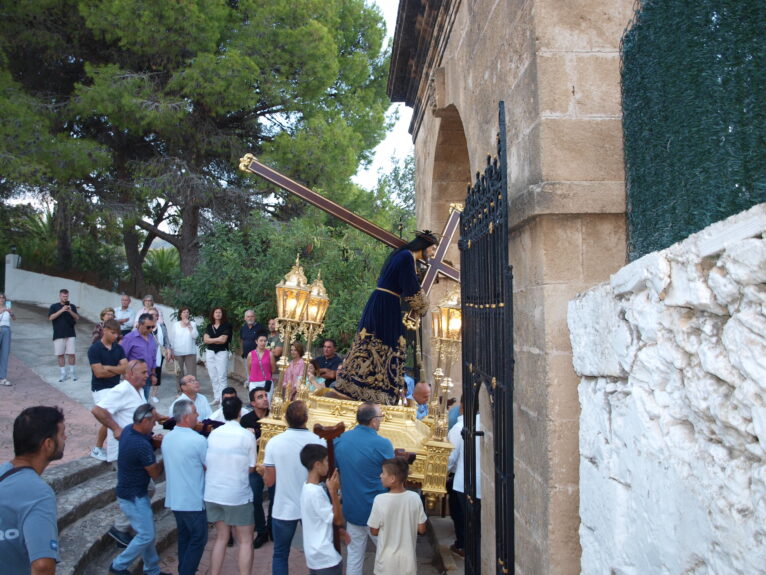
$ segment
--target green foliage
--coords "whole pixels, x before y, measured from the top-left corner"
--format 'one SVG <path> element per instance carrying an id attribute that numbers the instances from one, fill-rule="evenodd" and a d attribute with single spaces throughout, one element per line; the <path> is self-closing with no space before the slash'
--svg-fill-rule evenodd
<path id="1" fill-rule="evenodd" d="M 36 212 L 30 209 L 19 214 L 14 226 L 17 240 L 22 240 L 16 245 L 17 251 L 21 258 L 22 267 L 31 271 L 42 272 L 52 269 L 55 262 L 55 248 L 56 240 L 53 225 L 53 214 L 49 211 L 42 213 Z"/>
<path id="2" fill-rule="evenodd" d="M 22 204 L 13 206 L 0 205 L 0 213 L 5 223 L 0 230 L 0 248 L 5 253 L 10 253 L 14 247 L 21 258 L 21 268 L 41 273 L 58 274 L 56 255 L 56 221 L 51 210 L 40 212 L 34 210 L 31 206 Z M 117 244 L 112 217 L 100 215 L 92 215 L 84 219 L 84 228 L 73 238 L 72 253 L 73 263 L 70 269 L 64 270 L 67 276 L 77 279 L 93 280 L 104 287 L 113 288 L 121 278 L 125 270 L 125 258 Z"/>
<path id="3" fill-rule="evenodd" d="M 144 273 L 147 285 L 154 288 L 161 288 L 168 285 L 174 284 L 180 277 L 180 267 L 179 256 L 177 250 L 173 248 L 163 248 L 161 249 L 152 249 L 148 253 L 143 266 Z"/>
<path id="4" fill-rule="evenodd" d="M 119 215 L 132 274 L 140 276 L 142 255 L 131 229 L 134 222 L 178 247 L 185 274 L 193 268 L 199 244 L 198 233 L 210 226 L 237 221 L 254 208 L 286 220 L 302 213 L 303 206 L 269 201 L 275 189 L 238 171 L 238 158 L 250 151 L 307 184 L 327 190 L 328 195 L 349 193 L 349 179 L 384 135 L 388 102 L 385 92 L 388 58 L 383 46 L 384 28 L 380 11 L 361 0 L 199 0 L 147 2 L 143 0 L 29 0 L 0 6 L 0 159 L 6 167 L 0 179 L 14 193 L 32 190 L 59 202 L 63 195 L 79 194 L 98 209 Z M 80 213 L 56 209 L 59 252 L 73 242 L 60 222 L 73 222 L 73 234 L 77 236 Z"/>
<path id="5" fill-rule="evenodd" d="M 298 254 L 309 281 L 313 281 L 320 272 L 331 301 L 326 317 L 324 334 L 337 339 L 342 347 L 349 345 L 365 303 L 375 285 L 379 270 L 389 250 L 360 232 L 349 228 L 336 229 L 302 218 L 282 223 L 254 214 L 244 229 L 219 228 L 205 237 L 200 262 L 192 275 L 181 279 L 177 287 L 163 290 L 164 299 L 174 306 L 189 305 L 194 313 L 206 316 L 214 306 L 222 305 L 235 324 L 239 323 L 245 310 L 253 307 L 259 321 L 263 322 L 276 315 L 275 300 L 275 286 L 290 269 Z"/>
<path id="6" fill-rule="evenodd" d="M 390 214 L 391 220 L 401 227 L 404 236 L 411 236 L 416 224 L 415 219 L 415 168 L 414 157 L 411 153 L 401 161 L 395 157 L 391 157 L 391 171 L 379 174 L 376 196 Z"/>
<path id="7" fill-rule="evenodd" d="M 766 200 L 766 63 L 766 4 L 761 0 L 698 0 L 694 2 L 670 2 L 662 0 L 644 0 L 638 3 L 634 22 L 624 36 L 622 51 L 622 99 L 628 204 L 629 258 L 634 259 L 654 250 L 665 248 L 708 225 Z"/>

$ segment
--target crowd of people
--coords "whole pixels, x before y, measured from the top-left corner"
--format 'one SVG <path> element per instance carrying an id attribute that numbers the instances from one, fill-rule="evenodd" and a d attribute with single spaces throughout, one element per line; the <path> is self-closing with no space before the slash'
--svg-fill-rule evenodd
<path id="1" fill-rule="evenodd" d="M 406 488 L 408 464 L 395 456 L 392 442 L 378 433 L 383 416 L 380 403 L 361 402 L 356 415 L 357 425 L 334 440 L 335 471 L 330 473 L 326 441 L 307 429 L 308 406 L 300 400 L 290 401 L 285 414 L 287 429 L 267 442 L 262 465 L 257 465 L 261 420 L 268 417 L 278 356 L 284 346 L 271 319 L 264 330 L 249 309 L 239 332 L 247 371 L 249 406 L 244 406 L 235 389 L 227 386 L 226 366 L 216 354 L 229 353 L 233 329 L 221 307 L 212 310 L 203 337 L 213 393 L 212 403 L 201 393 L 196 374 L 198 331 L 187 307 L 179 310 L 178 319 L 168 331 L 150 295 L 143 300 L 143 310 L 129 314 L 130 297 L 122 296 L 120 308 L 103 310 L 88 353 L 93 401 L 92 414 L 101 425 L 91 456 L 112 463 L 119 509 L 108 532 L 122 551 L 112 559 L 110 573 L 126 575 L 135 559 L 141 556 L 147 575 L 161 575 L 155 541 L 155 525 L 151 502 L 155 479 L 166 474 L 166 507 L 173 511 L 178 531 L 178 573 L 194 575 L 204 554 L 210 523 L 216 527 L 210 560 L 212 574 L 221 574 L 227 548 L 238 542 L 237 559 L 240 574 L 251 573 L 256 550 L 273 540 L 272 574 L 287 574 L 291 546 L 299 521 L 303 528 L 303 546 L 309 573 L 341 575 L 345 563 L 333 543 L 335 533 L 347 545 L 346 574 L 361 575 L 368 539 L 376 545 L 375 573 L 416 574 L 415 538 L 426 529 L 426 517 L 420 495 Z M 3 526 L 16 525 L 17 541 L 0 540 L 0 555 L 21 566 L 17 572 L 53 573 L 58 554 L 54 493 L 39 477 L 47 464 L 63 455 L 65 439 L 63 414 L 57 408 L 35 407 L 24 410 L 14 423 L 14 459 L 0 467 L 0 518 Z M 286 395 L 291 400 L 302 373 L 313 387 L 331 386 L 342 363 L 333 340 L 326 339 L 318 359 L 305 366 L 301 344 L 291 343 Z M 54 347 L 63 379 L 75 380 L 74 327 L 79 318 L 66 290 L 61 290 L 59 301 L 48 310 L 54 333 Z M 464 507 L 462 468 L 462 415 L 451 414 L 449 438 L 456 446 L 449 464 L 455 475 L 449 499 L 457 525 L 454 553 L 463 554 L 462 514 Z M 176 360 L 179 392 L 167 415 L 157 413 L 151 389 L 160 383 L 162 362 Z M 418 419 L 427 416 L 430 385 L 414 381 L 409 388 Z M 2 314 L 0 311 L 0 371 L 3 366 Z M 153 433 L 159 423 L 172 430 L 164 435 Z M 13 497 L 21 489 L 28 489 L 29 496 Z"/>

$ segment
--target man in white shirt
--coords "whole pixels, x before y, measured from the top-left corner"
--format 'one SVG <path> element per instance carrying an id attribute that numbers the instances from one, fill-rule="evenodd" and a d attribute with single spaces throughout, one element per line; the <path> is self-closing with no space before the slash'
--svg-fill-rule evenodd
<path id="1" fill-rule="evenodd" d="M 225 418 L 223 414 L 223 408 L 222 406 L 215 410 L 209 418 L 214 421 L 225 422 Z M 238 397 L 236 389 L 232 387 L 225 387 L 221 393 L 222 400 L 228 397 Z M 245 416 L 249 411 L 243 405 L 240 414 L 240 418 Z"/>
<path id="2" fill-rule="evenodd" d="M 146 361 L 135 359 L 128 362 L 125 379 L 107 392 L 91 410 L 95 418 L 108 429 L 107 438 L 107 461 L 115 463 L 118 457 L 119 439 L 122 429 L 133 422 L 133 415 L 137 407 L 146 403 L 143 390 L 148 374 Z M 114 538 L 120 547 L 127 547 L 131 539 L 130 532 L 130 521 L 119 511 L 114 523 L 108 534 Z"/>
<path id="3" fill-rule="evenodd" d="M 300 453 L 305 445 L 314 443 L 326 446 L 326 441 L 305 428 L 308 420 L 308 409 L 305 403 L 299 400 L 291 403 L 284 414 L 289 428 L 269 441 L 266 446 L 264 461 L 264 482 L 267 487 L 277 484 L 272 516 L 272 533 L 274 541 L 274 550 L 272 564 L 272 575 L 288 575 L 288 560 L 291 544 L 298 522 L 301 517 L 300 499 L 303 486 L 309 473 L 300 460 Z"/>
<path id="4" fill-rule="evenodd" d="M 455 446 L 448 459 L 448 472 L 454 472 L 453 487 L 453 493 L 454 497 L 450 497 L 450 508 L 455 528 L 456 540 L 454 544 L 450 546 L 450 550 L 460 556 L 464 556 L 464 541 L 465 537 L 464 528 L 465 506 L 464 455 L 464 443 L 462 432 L 464 426 L 463 413 L 464 404 L 461 396 L 460 413 L 457 422 L 448 433 L 448 441 Z M 475 457 L 476 465 L 476 498 L 480 503 L 481 495 L 481 483 L 480 472 L 481 466 L 479 437 L 476 437 Z M 475 425 L 476 430 L 480 431 L 480 421 L 479 414 L 476 414 Z"/>
<path id="5" fill-rule="evenodd" d="M 200 385 L 198 381 L 194 375 L 186 375 L 181 380 L 180 385 L 181 395 L 171 404 L 170 411 L 172 413 L 175 402 L 184 399 L 191 401 L 195 404 L 199 420 L 211 419 L 212 409 L 208 401 L 205 396 L 199 393 Z"/>
<path id="6" fill-rule="evenodd" d="M 121 306 L 115 310 L 115 319 L 120 325 L 121 336 L 127 335 L 132 329 L 134 322 L 134 316 L 133 312 L 130 308 L 131 298 L 126 294 L 122 294 L 120 297 Z"/>
<path id="7" fill-rule="evenodd" d="M 213 573 L 220 573 L 230 533 L 229 525 L 234 527 L 240 547 L 238 557 L 240 573 L 249 573 L 252 568 L 254 520 L 252 505 L 252 492 L 249 481 L 249 475 L 256 467 L 256 443 L 254 434 L 239 424 L 239 416 L 242 406 L 241 400 L 237 397 L 223 399 L 222 406 L 226 423 L 212 431 L 208 439 L 208 448 L 205 465 L 206 469 L 204 499 L 206 504 L 208 521 L 214 522 L 216 526 L 216 539 L 213 549 L 211 563 Z"/>

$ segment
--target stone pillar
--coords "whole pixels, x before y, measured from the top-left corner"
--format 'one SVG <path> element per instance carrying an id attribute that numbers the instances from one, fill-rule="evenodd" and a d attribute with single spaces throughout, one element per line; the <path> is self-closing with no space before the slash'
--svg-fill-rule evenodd
<path id="1" fill-rule="evenodd" d="M 509 174 L 514 194 L 511 211 L 511 256 L 515 269 L 514 297 L 516 373 L 515 432 L 517 487 L 516 498 L 517 520 L 516 533 L 517 573 L 579 574 L 578 396 L 566 321 L 567 301 L 579 292 L 607 278 L 625 263 L 624 184 L 619 78 L 619 40 L 631 13 L 632 1 L 594 0 L 536 0 L 534 4 L 535 54 L 535 89 L 538 105 L 535 125 L 536 141 L 525 150 L 529 165 L 539 170 L 540 179 L 536 182 Z"/>
<path id="2" fill-rule="evenodd" d="M 632 14 L 633 0 L 484 0 L 462 1 L 402 0 L 390 91 L 414 107 L 412 129 L 415 145 L 419 226 L 435 228 L 450 201 L 456 174 L 475 174 L 496 151 L 498 101 L 505 101 L 507 121 L 509 203 L 509 252 L 514 271 L 514 350 L 516 362 L 514 420 L 516 574 L 579 574 L 578 455 L 578 380 L 573 370 L 566 322 L 567 302 L 576 294 L 604 280 L 624 264 L 626 249 L 624 216 L 625 206 L 619 78 L 619 42 Z M 495 573 L 494 473 L 490 456 L 482 460 L 482 572 Z M 491 433 L 492 413 L 483 400 L 482 427 Z M 465 139 L 466 155 L 454 155 L 460 138 Z"/>

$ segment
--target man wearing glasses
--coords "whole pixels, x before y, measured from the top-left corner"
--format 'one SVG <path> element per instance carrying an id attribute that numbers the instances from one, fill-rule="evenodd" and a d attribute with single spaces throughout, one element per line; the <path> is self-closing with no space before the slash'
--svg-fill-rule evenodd
<path id="1" fill-rule="evenodd" d="M 147 402 L 149 398 L 149 393 L 152 385 L 156 385 L 157 381 L 154 369 L 156 366 L 157 343 L 151 332 L 157 323 L 151 313 L 142 313 L 139 317 L 136 328 L 123 338 L 121 344 L 125 352 L 126 357 L 129 362 L 135 359 L 144 361 L 147 364 L 148 376 L 144 386 L 144 395 Z"/>
<path id="2" fill-rule="evenodd" d="M 366 545 L 369 536 L 375 544 L 376 538 L 370 534 L 367 523 L 375 496 L 386 491 L 380 480 L 381 465 L 384 460 L 394 457 L 394 449 L 390 440 L 379 435 L 378 431 L 384 417 L 380 405 L 366 401 L 359 406 L 356 417 L 358 424 L 355 428 L 344 433 L 334 441 L 335 462 L 340 472 L 343 492 L 343 513 L 347 521 L 346 529 L 352 540 L 347 547 L 346 575 L 362 575 Z"/>

